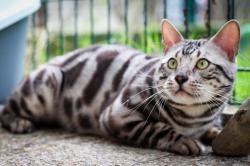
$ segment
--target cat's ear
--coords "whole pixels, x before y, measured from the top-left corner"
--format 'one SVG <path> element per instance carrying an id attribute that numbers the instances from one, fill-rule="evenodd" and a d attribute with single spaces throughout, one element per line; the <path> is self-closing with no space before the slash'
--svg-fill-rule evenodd
<path id="1" fill-rule="evenodd" d="M 182 35 L 180 33 L 172 23 L 166 19 L 163 19 L 161 23 L 162 40 L 162 42 L 164 46 L 164 52 L 168 52 L 166 51 L 173 46 L 173 45 L 178 43 L 182 41 L 183 39 Z"/>
<path id="2" fill-rule="evenodd" d="M 227 55 L 229 60 L 233 62 L 238 51 L 238 49 L 240 38 L 240 26 L 238 21 L 236 20 L 233 20 L 229 21 L 221 27 L 221 29 L 210 39 L 213 43 L 219 47 L 224 51 L 225 51 Z"/>

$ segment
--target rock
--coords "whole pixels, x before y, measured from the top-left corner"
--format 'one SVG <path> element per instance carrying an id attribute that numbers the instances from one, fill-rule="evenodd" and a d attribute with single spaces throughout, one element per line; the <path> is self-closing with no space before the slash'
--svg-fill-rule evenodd
<path id="1" fill-rule="evenodd" d="M 213 152 L 219 155 L 230 156 L 247 156 L 250 152 L 250 98 L 248 98 L 242 105 L 233 117 L 229 120 L 224 128 L 221 133 L 217 136 L 213 142 L 212 146 Z"/>

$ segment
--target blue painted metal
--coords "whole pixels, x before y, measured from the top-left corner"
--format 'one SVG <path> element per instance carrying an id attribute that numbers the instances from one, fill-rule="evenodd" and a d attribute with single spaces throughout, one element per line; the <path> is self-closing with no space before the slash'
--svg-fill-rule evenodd
<path id="1" fill-rule="evenodd" d="M 10 95 L 11 92 L 20 80 L 22 75 L 24 54 L 26 42 L 26 33 L 28 20 L 29 19 L 25 18 L 21 20 L 12 25 L 5 29 L 0 31 L 0 85 L 0 103 L 4 103 L 6 99 L 6 97 Z"/>
<path id="2" fill-rule="evenodd" d="M 0 10 L 1 15 L 0 22 L 0 104 L 4 103 L 6 99 L 10 94 L 12 90 L 16 87 L 22 76 L 23 70 L 24 64 L 23 66 L 24 55 L 26 43 L 26 38 L 28 22 L 28 16 L 30 15 L 39 8 L 40 4 L 39 0 L 15 0 L 10 1 L 1 1 Z"/>

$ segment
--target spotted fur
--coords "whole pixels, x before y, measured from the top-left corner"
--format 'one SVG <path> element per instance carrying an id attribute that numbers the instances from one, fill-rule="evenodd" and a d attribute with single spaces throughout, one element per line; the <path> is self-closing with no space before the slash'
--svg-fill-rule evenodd
<path id="1" fill-rule="evenodd" d="M 211 140 L 219 133 L 215 128 L 233 85 L 236 67 L 234 61 L 227 58 L 225 51 L 221 49 L 210 40 L 185 40 L 179 36 L 168 41 L 163 37 L 169 48 L 165 48 L 164 56 L 149 57 L 141 52 L 128 47 L 116 45 L 93 46 L 86 49 L 79 49 L 51 60 L 49 63 L 41 66 L 24 79 L 8 99 L 1 117 L 2 126 L 14 133 L 24 133 L 33 131 L 36 127 L 42 124 L 58 125 L 70 130 L 86 134 L 94 134 L 103 136 L 123 143 L 169 151 L 185 155 L 197 155 L 206 152 L 206 146 L 202 143 L 211 144 Z M 201 59 L 207 59 L 209 66 L 203 70 L 196 69 L 197 62 Z M 175 59 L 178 65 L 175 69 L 169 69 L 168 64 L 171 58 Z M 167 31 L 173 27 L 168 23 Z M 171 45 L 172 40 L 176 42 Z"/>

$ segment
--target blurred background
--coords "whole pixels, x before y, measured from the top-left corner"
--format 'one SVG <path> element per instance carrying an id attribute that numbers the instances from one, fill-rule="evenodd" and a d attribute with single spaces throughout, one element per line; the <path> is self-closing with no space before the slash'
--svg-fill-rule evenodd
<path id="1" fill-rule="evenodd" d="M 42 6 L 37 12 L 30 17 L 29 22 L 28 45 L 26 50 L 25 67 L 25 74 L 28 74 L 32 69 L 36 68 L 39 64 L 44 63 L 54 56 L 60 55 L 80 47 L 85 47 L 92 44 L 104 44 L 117 43 L 126 44 L 150 54 L 157 54 L 161 55 L 162 51 L 160 28 L 161 19 L 166 18 L 172 21 L 186 38 L 207 38 L 214 34 L 222 24 L 231 19 L 236 18 L 241 24 L 241 41 L 240 50 L 237 58 L 239 66 L 235 88 L 232 99 L 230 101 L 231 104 L 238 104 L 250 95 L 250 0 L 42 0 Z"/>

